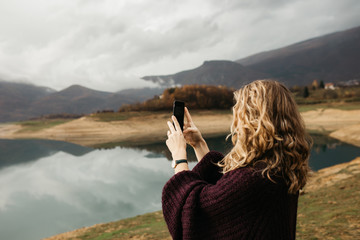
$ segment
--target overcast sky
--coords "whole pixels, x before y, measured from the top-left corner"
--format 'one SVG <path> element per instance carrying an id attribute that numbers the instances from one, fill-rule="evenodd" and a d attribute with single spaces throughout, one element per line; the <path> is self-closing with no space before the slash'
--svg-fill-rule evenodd
<path id="1" fill-rule="evenodd" d="M 131 87 L 149 86 L 150 84 L 140 78 L 147 75 L 170 74 L 200 66 L 206 60 L 236 60 L 263 51 L 281 47 L 303 40 L 335 31 L 348 29 L 360 25 L 360 0 L 221 0 L 16 0 L 0 0 L 0 79 L 11 81 L 23 81 L 45 86 L 60 90 L 73 84 L 79 84 L 99 90 L 114 91 Z"/>

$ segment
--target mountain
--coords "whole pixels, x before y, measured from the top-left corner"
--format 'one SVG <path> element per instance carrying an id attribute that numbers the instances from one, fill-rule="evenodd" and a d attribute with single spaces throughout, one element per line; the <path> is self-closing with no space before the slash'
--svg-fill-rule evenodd
<path id="1" fill-rule="evenodd" d="M 161 95 L 165 88 L 161 87 L 155 88 L 144 87 L 146 88 L 141 88 L 125 89 L 117 92 L 113 94 L 108 98 L 107 99 L 105 105 L 102 109 L 111 109 L 118 110 L 120 106 L 119 105 L 119 101 L 123 104 L 130 104 L 138 102 L 142 102 L 151 98 L 155 96 L 156 95 Z"/>
<path id="2" fill-rule="evenodd" d="M 320 79 L 326 82 L 334 82 L 345 81 L 353 79 L 360 79 L 360 27 L 356 27 L 348 30 L 337 32 L 297 43 L 286 47 L 266 52 L 259 53 L 236 61 L 241 64 L 252 69 L 266 73 L 275 78 L 298 85 L 305 85 L 310 83 L 315 79 Z"/>
<path id="3" fill-rule="evenodd" d="M 31 103 L 42 97 L 49 95 L 55 92 L 55 90 L 45 87 L 41 87 L 29 84 L 0 81 L 0 122 L 11 121 L 21 119 L 23 115 L 27 113 L 31 105 Z"/>
<path id="4" fill-rule="evenodd" d="M 217 60 L 213 61 L 205 61 L 200 67 L 190 70 L 185 71 L 170 75 L 154 76 L 146 76 L 141 79 L 151 81 L 160 85 L 169 87 L 176 85 L 205 84 L 210 85 L 223 85 L 236 88 L 240 87 L 244 84 L 254 80 L 269 77 L 269 75 L 263 73 L 241 65 L 241 64 L 235 62 L 222 60 Z"/>
<path id="5" fill-rule="evenodd" d="M 58 92 L 39 98 L 31 104 L 32 109 L 31 113 L 35 116 L 41 115 L 45 113 L 47 114 L 64 113 L 76 114 L 89 113 L 99 110 L 99 107 L 104 105 L 107 98 L 113 93 L 93 90 L 79 85 L 73 85 Z"/>
<path id="6" fill-rule="evenodd" d="M 360 26 L 349 30 L 334 33 L 296 43 L 289 46 L 267 52 L 263 52 L 235 61 L 205 61 L 203 65 L 197 68 L 169 75 L 149 76 L 142 77 L 143 79 L 157 83 L 161 85 L 168 86 L 191 84 L 225 85 L 230 87 L 239 88 L 245 83 L 258 79 L 271 78 L 280 80 L 289 86 L 310 84 L 315 79 L 323 80 L 325 82 L 334 82 L 347 81 L 353 79 L 360 79 Z"/>
<path id="7" fill-rule="evenodd" d="M 164 89 L 160 88 L 127 89 L 114 93 L 94 90 L 78 85 L 73 85 L 63 90 L 58 91 L 45 87 L 41 87 L 29 84 L 0 81 L 0 122 L 17 121 L 37 117 L 43 115 L 63 113 L 76 114 L 88 114 L 100 110 L 112 110 L 116 111 L 125 103 L 129 104 L 146 100 L 162 93 Z"/>

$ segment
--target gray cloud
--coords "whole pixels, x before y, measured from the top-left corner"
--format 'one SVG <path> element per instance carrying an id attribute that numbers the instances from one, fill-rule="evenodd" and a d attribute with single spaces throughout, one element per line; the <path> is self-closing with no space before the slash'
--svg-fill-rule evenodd
<path id="1" fill-rule="evenodd" d="M 199 66 L 204 60 L 215 59 L 224 59 L 235 60 L 262 51 L 268 50 L 327 33 L 360 25 L 358 14 L 360 10 L 360 2 L 356 0 L 337 1 L 333 0 L 306 1 L 264 0 L 249 0 L 243 1 L 231 0 L 219 2 L 214 0 L 152 1 L 125 1 L 109 0 L 99 1 L 79 0 L 75 1 L 59 0 L 50 1 L 42 0 L 27 1 L 21 0 L 0 2 L 0 77 L 4 79 L 22 79 L 38 84 L 60 89 L 75 83 L 102 90 L 114 90 L 151 84 L 139 79 L 143 75 L 172 73 Z"/>

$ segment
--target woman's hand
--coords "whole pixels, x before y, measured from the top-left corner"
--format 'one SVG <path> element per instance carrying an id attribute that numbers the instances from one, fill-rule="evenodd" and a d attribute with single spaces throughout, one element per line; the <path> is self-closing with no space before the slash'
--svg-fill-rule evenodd
<path id="1" fill-rule="evenodd" d="M 185 112 L 186 120 L 187 120 L 184 125 L 184 129 L 183 134 L 186 141 L 186 142 L 194 148 L 200 144 L 200 142 L 204 140 L 199 130 L 195 125 L 187 108 L 185 106 Z"/>
<path id="2" fill-rule="evenodd" d="M 209 149 L 199 130 L 195 125 L 187 108 L 185 106 L 185 110 L 186 122 L 184 125 L 184 129 L 183 134 L 185 139 L 187 143 L 193 147 L 198 161 L 202 159 L 205 154 L 209 152 Z"/>
<path id="3" fill-rule="evenodd" d="M 167 133 L 168 139 L 166 140 L 166 144 L 172 155 L 173 160 L 187 159 L 186 148 L 186 141 L 182 132 L 179 124 L 175 116 L 171 116 L 175 126 L 174 128 L 173 124 L 169 121 L 167 122 L 169 129 Z"/>

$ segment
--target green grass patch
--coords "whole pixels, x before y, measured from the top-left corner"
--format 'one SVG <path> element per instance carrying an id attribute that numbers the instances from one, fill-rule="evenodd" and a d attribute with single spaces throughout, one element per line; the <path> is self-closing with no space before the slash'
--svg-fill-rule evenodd
<path id="1" fill-rule="evenodd" d="M 140 112 L 117 112 L 99 113 L 91 114 L 90 117 L 96 121 L 106 122 L 119 121 L 127 120 L 133 117 L 139 117 L 148 116 L 159 112 L 138 111 Z"/>
<path id="2" fill-rule="evenodd" d="M 117 239 L 129 239 L 141 236 L 145 239 L 163 239 L 169 237 L 169 234 L 161 211 L 157 211 L 159 212 L 150 213 L 122 220 L 101 225 L 95 228 L 92 228 L 88 231 L 81 235 L 77 236 L 76 240 L 77 239 L 92 239 L 96 240 Z"/>
<path id="3" fill-rule="evenodd" d="M 329 103 L 311 104 L 303 104 L 299 105 L 299 110 L 300 112 L 304 112 L 313 110 L 322 109 L 331 109 L 350 110 L 359 110 L 360 108 L 360 102 L 327 102 Z"/>
<path id="4" fill-rule="evenodd" d="M 297 233 L 297 239 L 357 239 L 360 235 L 360 191 L 357 184 L 360 180 L 360 174 L 356 174 L 350 178 L 328 187 L 302 195 L 299 199 Z"/>
<path id="5" fill-rule="evenodd" d="M 158 115 L 164 117 L 165 120 L 165 118 L 169 118 L 172 114 L 172 110 L 167 111 L 145 111 L 123 112 L 115 112 L 97 113 L 91 114 L 90 117 L 96 121 L 107 122 L 118 121 L 122 121 L 127 120 L 131 118 L 143 117 L 154 116 Z M 191 115 L 195 116 L 200 115 L 215 115 L 231 114 L 231 110 L 230 109 L 218 110 L 219 109 L 213 110 L 203 110 L 193 109 L 195 110 L 190 110 L 191 114 Z"/>
<path id="6" fill-rule="evenodd" d="M 39 131 L 44 129 L 49 128 L 62 124 L 66 123 L 73 120 L 74 119 L 42 119 L 38 120 L 33 120 L 21 122 L 16 123 L 22 126 L 22 129 L 18 132 L 34 132 Z"/>

